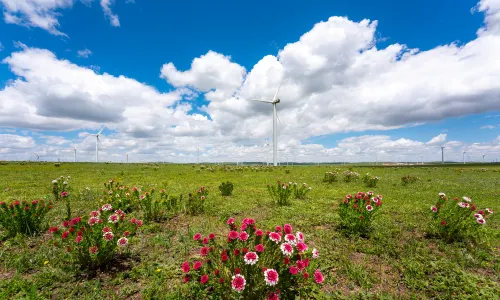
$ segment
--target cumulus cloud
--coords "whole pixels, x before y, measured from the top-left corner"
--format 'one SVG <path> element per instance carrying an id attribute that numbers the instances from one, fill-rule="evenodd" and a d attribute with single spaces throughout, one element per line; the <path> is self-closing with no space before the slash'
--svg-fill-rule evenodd
<path id="1" fill-rule="evenodd" d="M 84 49 L 82 50 L 78 50 L 77 52 L 77 56 L 79 57 L 88 58 L 92 53 L 92 51 L 88 49 Z"/>
<path id="2" fill-rule="evenodd" d="M 443 142 L 452 156 L 451 149 L 468 145 L 458 141 L 446 141 L 446 134 L 439 134 L 427 142 L 408 139 L 392 139 L 389 135 L 352 137 L 342 140 L 332 149 L 318 144 L 305 144 L 305 140 L 318 136 L 329 136 L 342 132 L 362 132 L 366 130 L 389 130 L 459 116 L 500 110 L 500 62 L 495 49 L 500 48 L 500 33 L 498 29 L 499 0 L 482 0 L 475 9 L 485 14 L 485 24 L 475 39 L 464 44 L 453 43 L 422 51 L 396 43 L 380 49 L 377 43 L 377 21 L 367 20 L 356 22 L 344 17 L 333 17 L 318 23 L 298 40 L 283 47 L 276 56 L 268 54 L 248 70 L 226 55 L 212 51 L 195 58 L 187 70 L 179 70 L 172 61 L 161 66 L 160 74 L 175 90 L 162 94 L 154 88 L 122 75 L 98 74 L 90 69 L 58 58 L 48 50 L 25 47 L 3 60 L 17 78 L 0 91 L 0 125 L 41 130 L 71 130 L 92 132 L 105 123 L 112 131 L 103 138 L 103 157 L 112 158 L 113 151 L 127 153 L 137 158 L 182 160 L 192 158 L 199 144 L 206 159 L 217 155 L 222 159 L 264 158 L 269 153 L 263 145 L 272 134 L 272 105 L 250 101 L 255 98 L 272 99 L 279 83 L 284 81 L 278 95 L 282 102 L 278 103 L 280 156 L 295 156 L 300 160 L 345 157 L 356 161 L 375 156 L 416 155 L 429 151 L 439 156 Z M 101 0 L 101 5 L 112 21 L 111 0 Z M 201 107 L 194 107 L 196 97 L 204 97 L 208 104 Z M 80 146 L 90 154 L 94 145 L 88 140 Z"/>
<path id="3" fill-rule="evenodd" d="M 492 125 L 484 125 L 486 126 L 481 126 L 480 129 L 493 129 L 496 127 Z"/>

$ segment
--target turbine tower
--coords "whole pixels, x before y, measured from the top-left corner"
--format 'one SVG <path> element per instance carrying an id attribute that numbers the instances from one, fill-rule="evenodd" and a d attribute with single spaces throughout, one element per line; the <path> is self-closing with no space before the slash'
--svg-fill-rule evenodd
<path id="1" fill-rule="evenodd" d="M 90 134 L 86 137 L 88 138 L 88 136 L 95 136 L 96 138 L 96 164 L 99 160 L 98 159 L 98 153 L 99 149 L 98 146 L 100 143 L 102 147 L 102 145 L 100 141 L 99 137 L 104 129 L 105 127 L 104 125 L 101 130 L 96 134 Z"/>
<path id="2" fill-rule="evenodd" d="M 445 146 L 441 146 L 442 158 L 442 164 L 444 164 L 444 152 Z"/>
<path id="3" fill-rule="evenodd" d="M 266 100 L 256 99 L 252 99 L 253 101 L 257 101 L 267 103 L 271 103 L 273 106 L 273 165 L 276 166 L 278 165 L 278 160 L 277 156 L 278 152 L 277 147 L 278 143 L 277 138 L 277 120 L 278 120 L 276 104 L 280 103 L 280 99 L 277 98 L 279 90 L 283 81 L 282 79 L 275 94 L 272 101 Z"/>
<path id="4" fill-rule="evenodd" d="M 465 164 L 465 154 L 467 153 L 464 149 L 463 154 L 463 164 Z"/>
<path id="5" fill-rule="evenodd" d="M 77 162 L 76 155 L 77 150 L 76 149 L 76 145 L 74 145 L 74 150 L 73 148 L 74 152 L 74 162 L 76 163 Z"/>
<path id="6" fill-rule="evenodd" d="M 39 161 L 39 155 L 38 154 L 33 152 L 33 154 L 37 157 L 37 161 Z"/>

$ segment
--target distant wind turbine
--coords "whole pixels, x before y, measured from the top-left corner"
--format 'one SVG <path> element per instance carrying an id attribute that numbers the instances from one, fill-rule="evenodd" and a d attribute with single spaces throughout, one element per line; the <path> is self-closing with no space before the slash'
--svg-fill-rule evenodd
<path id="1" fill-rule="evenodd" d="M 37 157 L 37 161 L 39 161 L 39 155 L 38 154 L 33 152 L 33 154 Z"/>
<path id="2" fill-rule="evenodd" d="M 442 164 L 444 164 L 444 150 L 446 147 L 445 146 L 441 146 L 442 158 Z"/>
<path id="3" fill-rule="evenodd" d="M 257 101 L 267 103 L 271 103 L 273 106 L 273 165 L 277 167 L 278 163 L 277 152 L 278 152 L 277 147 L 278 143 L 277 138 L 277 122 L 278 118 L 277 113 L 277 109 L 276 105 L 281 102 L 280 101 L 280 100 L 277 96 L 283 81 L 282 79 L 275 94 L 272 101 L 266 100 L 256 99 L 252 99 L 253 101 Z"/>
<path id="4" fill-rule="evenodd" d="M 76 163 L 77 162 L 76 155 L 77 150 L 76 149 L 76 145 L 74 145 L 74 150 L 73 148 L 74 152 L 74 162 Z"/>
<path id="5" fill-rule="evenodd" d="M 90 134 L 86 137 L 88 138 L 90 136 L 95 136 L 96 138 L 96 164 L 99 161 L 98 154 L 99 149 L 98 146 L 100 143 L 102 147 L 102 145 L 100 141 L 99 137 L 101 134 L 105 127 L 104 125 L 101 130 L 96 134 Z"/>

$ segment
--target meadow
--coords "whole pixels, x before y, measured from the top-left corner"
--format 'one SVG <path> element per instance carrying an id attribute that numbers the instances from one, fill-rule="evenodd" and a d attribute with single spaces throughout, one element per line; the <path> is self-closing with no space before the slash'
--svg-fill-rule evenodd
<path id="1" fill-rule="evenodd" d="M 192 255 L 193 237 L 195 232 L 226 234 L 226 221 L 230 216 L 238 219 L 253 218 L 263 227 L 272 228 L 278 224 L 289 223 L 304 233 L 309 243 L 320 251 L 319 264 L 326 279 L 317 298 L 334 299 L 352 298 L 361 299 L 462 299 L 498 299 L 500 294 L 500 221 L 496 213 L 500 211 L 500 165 L 474 165 L 394 167 L 370 166 L 290 166 L 273 168 L 201 165 L 106 164 L 64 163 L 57 167 L 52 163 L 11 163 L 0 166 L 0 193 L 2 201 L 31 200 L 51 197 L 51 181 L 61 176 L 70 176 L 72 215 L 85 215 L 99 207 L 104 183 L 112 179 L 130 186 L 163 189 L 170 195 L 185 195 L 194 192 L 202 185 L 209 190 L 204 213 L 193 216 L 180 212 L 163 221 L 145 223 L 130 241 L 129 250 L 115 258 L 107 268 L 91 273 L 82 271 L 68 262 L 64 252 L 54 248 L 49 232 L 31 238 L 19 235 L 13 238 L 3 238 L 0 244 L 0 299 L 183 299 L 188 291 L 182 280 L 181 263 Z M 488 207 L 495 212 L 481 230 L 477 240 L 450 242 L 427 236 L 426 230 L 431 214 L 430 207 L 436 203 L 437 196 L 441 191 L 452 197 L 469 196 L 480 208 Z M 383 206 L 373 223 L 373 230 L 368 236 L 346 235 L 339 229 L 338 207 L 346 195 L 370 190 L 383 196 Z M 307 183 L 312 189 L 303 200 L 293 199 L 291 206 L 278 206 L 273 204 L 266 188 L 266 184 L 273 184 L 277 181 Z M 324 173 L 337 168 L 343 171 L 349 168 L 363 175 L 367 173 L 381 177 L 376 187 L 368 189 L 362 181 L 324 183 Z M 66 209 L 63 203 L 56 203 L 46 218 L 49 227 L 60 224 Z M 227 180 L 234 184 L 233 196 L 222 197 L 217 187 Z M 414 183 L 404 185 L 400 179 L 408 175 L 420 178 Z M 142 218 L 141 211 L 133 211 L 131 215 Z M 0 229 L 0 237 L 6 233 Z"/>

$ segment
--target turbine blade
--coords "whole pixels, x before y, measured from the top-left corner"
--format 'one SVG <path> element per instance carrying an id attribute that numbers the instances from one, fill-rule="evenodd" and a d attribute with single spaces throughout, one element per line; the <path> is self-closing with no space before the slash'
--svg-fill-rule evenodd
<path id="1" fill-rule="evenodd" d="M 256 101 L 266 103 L 273 103 L 273 101 L 264 100 L 258 99 L 251 99 L 251 101 Z"/>
<path id="2" fill-rule="evenodd" d="M 283 81 L 283 79 L 281 79 L 280 83 L 276 92 L 273 99 L 273 103 L 277 98 L 277 96 Z"/>
<path id="3" fill-rule="evenodd" d="M 101 133 L 105 128 L 107 126 L 103 126 L 101 130 L 97 133 L 97 135 L 101 134 Z"/>
<path id="4" fill-rule="evenodd" d="M 277 119 L 280 125 L 282 124 L 279 117 L 278 112 L 277 110 L 276 113 Z"/>

